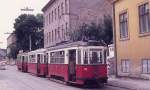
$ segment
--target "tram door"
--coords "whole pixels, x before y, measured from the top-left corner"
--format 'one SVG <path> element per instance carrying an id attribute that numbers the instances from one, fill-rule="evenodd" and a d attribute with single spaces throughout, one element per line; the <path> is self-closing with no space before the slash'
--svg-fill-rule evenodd
<path id="1" fill-rule="evenodd" d="M 69 81 L 74 82 L 76 81 L 76 50 L 70 50 L 69 53 Z"/>
<path id="2" fill-rule="evenodd" d="M 40 54 L 38 54 L 37 57 L 37 73 L 40 73 Z"/>
<path id="3" fill-rule="evenodd" d="M 22 71 L 24 71 L 25 63 L 25 58 L 26 57 L 22 56 Z"/>
<path id="4" fill-rule="evenodd" d="M 49 58 L 48 54 L 48 52 L 45 56 L 44 54 L 44 64 L 46 65 L 45 70 L 45 75 L 48 75 L 48 56 Z"/>

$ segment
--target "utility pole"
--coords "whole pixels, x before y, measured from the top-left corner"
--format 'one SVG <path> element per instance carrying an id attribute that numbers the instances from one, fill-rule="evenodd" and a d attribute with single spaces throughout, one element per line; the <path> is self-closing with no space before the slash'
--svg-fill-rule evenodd
<path id="1" fill-rule="evenodd" d="M 3 42 L 0 42 L 1 45 Z M 0 48 L 1 50 L 1 46 Z"/>
<path id="2" fill-rule="evenodd" d="M 35 10 L 28 7 L 26 7 L 20 10 L 23 11 L 27 13 L 28 14 L 30 14 L 26 12 L 33 12 Z M 32 48 L 32 38 L 30 34 L 29 36 L 29 49 L 31 52 Z"/>

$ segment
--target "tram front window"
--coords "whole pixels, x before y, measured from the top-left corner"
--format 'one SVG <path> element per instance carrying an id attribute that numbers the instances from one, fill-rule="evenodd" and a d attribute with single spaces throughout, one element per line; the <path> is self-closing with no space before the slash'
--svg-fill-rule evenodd
<path id="1" fill-rule="evenodd" d="M 83 61 L 84 59 L 83 63 L 86 64 L 103 64 L 104 63 L 102 50 L 92 49 L 90 50 L 88 50 L 84 51 L 83 58 L 84 58 Z"/>
<path id="2" fill-rule="evenodd" d="M 94 51 L 90 52 L 90 64 L 102 64 L 102 53 L 99 51 Z"/>

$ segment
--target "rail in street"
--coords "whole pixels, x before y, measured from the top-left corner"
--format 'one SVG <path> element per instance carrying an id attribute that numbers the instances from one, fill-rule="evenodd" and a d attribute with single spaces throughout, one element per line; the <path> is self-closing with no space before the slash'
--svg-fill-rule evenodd
<path id="1" fill-rule="evenodd" d="M 76 86 L 68 86 L 64 84 L 52 81 L 46 78 L 37 77 L 28 73 L 24 73 L 17 70 L 16 67 L 17 66 L 6 66 L 6 70 L 0 70 L 0 90 L 129 90 L 127 89 L 122 88 L 118 87 L 110 86 L 105 86 L 105 87 L 101 89 L 97 88 L 84 88 Z"/>

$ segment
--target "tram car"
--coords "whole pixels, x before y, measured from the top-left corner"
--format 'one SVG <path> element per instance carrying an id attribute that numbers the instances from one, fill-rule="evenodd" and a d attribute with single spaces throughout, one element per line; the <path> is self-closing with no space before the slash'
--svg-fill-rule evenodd
<path id="1" fill-rule="evenodd" d="M 25 52 L 23 53 L 24 52 L 20 53 L 17 55 L 17 66 L 18 70 L 22 71 L 23 72 L 28 72 L 28 53 Z"/>
<path id="2" fill-rule="evenodd" d="M 45 76 L 46 72 L 45 73 L 46 68 L 45 70 L 46 66 L 45 61 L 44 57 L 45 58 L 44 52 L 45 54 L 45 49 L 37 49 L 39 50 L 32 51 L 28 53 L 29 60 L 28 63 L 28 72 L 35 75 L 40 76 Z"/>
<path id="3" fill-rule="evenodd" d="M 68 45 L 52 47 L 46 51 L 47 55 L 49 56 L 48 61 L 48 74 L 47 76 L 51 78 L 56 78 L 64 81 L 68 83 L 73 83 L 81 85 L 92 83 L 97 83 L 98 85 L 102 85 L 105 83 L 107 83 L 107 72 L 106 55 L 106 47 L 102 46 L 98 46 L 83 44 L 77 44 L 75 45 Z"/>

